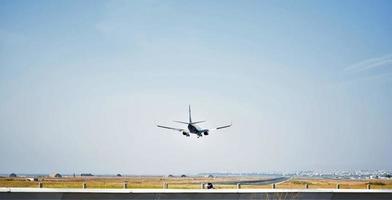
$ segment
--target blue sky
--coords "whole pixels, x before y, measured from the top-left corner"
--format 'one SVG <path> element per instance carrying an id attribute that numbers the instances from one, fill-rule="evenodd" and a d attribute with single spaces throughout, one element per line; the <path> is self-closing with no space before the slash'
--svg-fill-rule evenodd
<path id="1" fill-rule="evenodd" d="M 392 101 L 392 3 L 388 1 L 76 1 L 2 1 L 0 3 L 0 151 L 3 156 L 0 172 L 48 173 L 53 172 L 133 173 L 138 174 L 193 173 L 213 171 L 243 172 L 312 169 L 390 169 Z M 187 138 L 169 131 L 156 128 L 155 123 L 181 127 L 170 120 L 187 120 L 187 104 L 192 104 L 194 119 L 207 120 L 204 127 L 212 127 L 233 121 L 233 128 L 201 139 Z"/>

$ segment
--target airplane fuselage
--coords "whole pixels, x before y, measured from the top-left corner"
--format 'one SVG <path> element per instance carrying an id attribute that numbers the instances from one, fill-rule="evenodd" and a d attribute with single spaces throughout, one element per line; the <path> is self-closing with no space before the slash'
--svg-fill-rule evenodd
<path id="1" fill-rule="evenodd" d="M 197 134 L 199 138 L 200 137 L 204 134 L 203 133 L 206 135 L 208 135 L 208 129 L 202 129 L 196 125 L 192 124 L 188 124 L 188 129 L 190 133 Z"/>

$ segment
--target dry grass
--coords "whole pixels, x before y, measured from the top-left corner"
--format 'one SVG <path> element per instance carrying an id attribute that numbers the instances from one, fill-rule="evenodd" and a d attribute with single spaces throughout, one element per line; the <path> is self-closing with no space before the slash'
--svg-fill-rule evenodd
<path id="1" fill-rule="evenodd" d="M 308 184 L 308 188 L 313 189 L 319 189 L 323 188 L 328 189 L 335 189 L 338 183 L 340 185 L 340 189 L 366 189 L 368 184 L 370 184 L 372 190 L 373 189 L 392 189 L 392 180 L 353 180 L 345 179 L 341 180 L 333 179 L 294 179 L 289 181 L 288 181 L 281 184 L 277 185 L 277 188 L 294 188 L 298 189 L 301 188 L 305 188 L 305 184 Z"/>
<path id="2" fill-rule="evenodd" d="M 199 189 L 202 182 L 203 183 L 212 182 L 233 181 L 236 179 L 232 178 L 215 178 L 193 177 L 177 178 L 179 177 L 135 177 L 113 178 L 94 177 L 84 178 L 75 178 L 67 177 L 65 178 L 44 178 L 40 180 L 45 188 L 81 188 L 85 182 L 88 188 L 123 188 L 125 182 L 127 182 L 128 188 L 163 188 L 163 184 L 166 183 L 169 185 L 169 188 L 184 189 Z M 38 187 L 39 182 L 35 181 L 29 181 L 23 178 L 0 178 L 0 187 Z M 220 185 L 216 188 L 234 188 L 234 185 Z"/>
<path id="3" fill-rule="evenodd" d="M 260 179 L 260 177 L 223 177 L 215 178 L 193 177 L 187 177 L 183 178 L 177 177 L 148 177 L 143 176 L 139 177 L 123 177 L 115 178 L 93 177 L 83 178 L 79 177 L 51 178 L 43 178 L 41 181 L 44 188 L 82 188 L 83 183 L 86 183 L 88 188 L 106 188 L 108 189 L 123 188 L 124 182 L 128 182 L 128 188 L 163 188 L 163 184 L 167 183 L 170 189 L 200 189 L 202 183 L 213 182 L 211 183 L 231 182 L 241 180 L 251 180 Z M 370 183 L 372 189 L 392 189 L 392 180 L 346 180 L 324 179 L 304 179 L 296 178 L 276 185 L 277 189 L 304 189 L 306 183 L 310 189 L 327 188 L 331 189 L 335 188 L 338 183 L 341 189 L 366 189 L 368 184 Z M 0 178 L 0 187 L 38 187 L 38 181 L 29 181 L 23 178 Z M 241 188 L 246 189 L 271 189 L 272 185 L 241 185 Z M 236 185 L 232 184 L 215 184 L 215 188 L 220 189 L 232 189 L 236 188 Z"/>

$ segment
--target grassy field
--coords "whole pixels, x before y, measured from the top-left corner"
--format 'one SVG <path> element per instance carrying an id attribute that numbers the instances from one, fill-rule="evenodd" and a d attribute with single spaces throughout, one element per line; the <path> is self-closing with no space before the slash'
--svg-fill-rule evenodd
<path id="1" fill-rule="evenodd" d="M 38 187 L 38 183 L 41 182 L 44 188 L 82 188 L 84 182 L 88 188 L 96 188 L 119 189 L 124 187 L 124 183 L 127 182 L 129 188 L 155 188 L 159 189 L 163 188 L 164 183 L 168 184 L 169 189 L 200 189 L 202 183 L 210 182 L 214 183 L 231 182 L 241 180 L 253 180 L 262 179 L 259 177 L 221 177 L 215 178 L 193 177 L 150 177 L 142 176 L 138 177 L 90 177 L 86 178 L 82 177 L 46 178 L 41 178 L 40 181 L 30 181 L 23 178 L 0 178 L 0 187 Z M 347 180 L 325 179 L 311 179 L 293 178 L 283 183 L 276 184 L 276 189 L 303 189 L 307 184 L 309 189 L 328 188 L 336 188 L 337 184 L 339 184 L 341 189 L 366 189 L 369 183 L 372 189 L 392 189 L 392 180 Z M 241 188 L 246 189 L 268 189 L 272 188 L 272 185 L 241 185 Z M 232 189 L 236 188 L 236 185 L 232 184 L 215 184 L 215 188 L 220 189 Z"/>
<path id="2" fill-rule="evenodd" d="M 221 178 L 188 177 L 142 177 L 124 177 L 116 178 L 112 177 L 108 178 L 100 177 L 92 177 L 84 178 L 80 177 L 50 178 L 44 178 L 39 181 L 29 181 L 24 178 L 0 178 L 0 187 L 38 187 L 38 183 L 41 182 L 45 188 L 82 188 L 84 182 L 88 188 L 106 188 L 110 189 L 119 188 L 123 188 L 126 181 L 129 188 L 163 188 L 164 183 L 168 184 L 169 188 L 174 189 L 200 189 L 201 183 L 214 182 L 234 181 L 239 179 L 227 177 Z M 216 188 L 235 188 L 235 185 L 220 185 Z"/>
<path id="3" fill-rule="evenodd" d="M 294 179 L 287 182 L 282 183 L 277 185 L 277 188 L 304 188 L 307 183 L 308 187 L 308 188 L 312 189 L 325 188 L 336 188 L 337 184 L 339 184 L 341 190 L 342 189 L 366 189 L 368 184 L 370 184 L 371 189 L 392 189 L 392 180 L 356 180 L 342 179 L 344 180 L 338 179 Z"/>

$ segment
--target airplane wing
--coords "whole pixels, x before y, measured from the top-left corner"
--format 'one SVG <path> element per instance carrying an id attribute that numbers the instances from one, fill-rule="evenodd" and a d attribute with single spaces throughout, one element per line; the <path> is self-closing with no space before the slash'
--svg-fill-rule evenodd
<path id="1" fill-rule="evenodd" d="M 216 130 L 217 130 L 230 127 L 232 126 L 232 122 L 230 125 L 221 126 L 216 128 Z"/>
<path id="2" fill-rule="evenodd" d="M 184 129 L 182 129 L 170 127 L 158 125 L 156 126 L 158 127 L 167 129 L 179 131 L 182 132 L 186 130 Z"/>
<path id="3" fill-rule="evenodd" d="M 216 131 L 222 129 L 227 128 L 232 126 L 232 122 L 231 124 L 217 127 L 212 129 L 206 129 L 209 131 Z"/>

